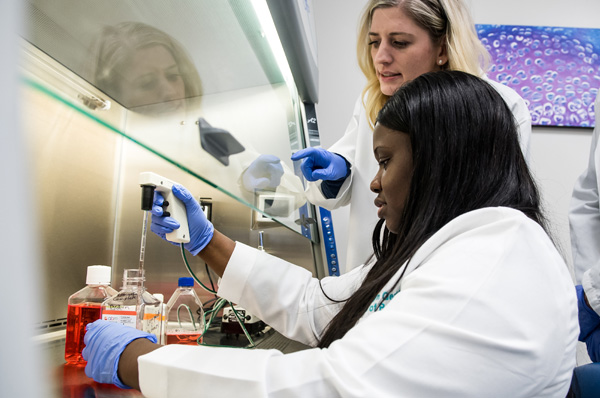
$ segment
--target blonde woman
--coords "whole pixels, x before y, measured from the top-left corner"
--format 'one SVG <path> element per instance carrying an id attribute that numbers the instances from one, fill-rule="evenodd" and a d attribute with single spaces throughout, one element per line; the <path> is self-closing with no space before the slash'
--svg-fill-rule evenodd
<path id="1" fill-rule="evenodd" d="M 439 70 L 459 70 L 483 77 L 489 61 L 489 55 L 477 37 L 470 13 L 462 0 L 370 0 L 363 11 L 358 37 L 357 52 L 359 64 L 367 79 L 367 83 L 361 95 L 356 102 L 352 118 L 343 137 L 327 151 L 321 148 L 308 148 L 294 154 L 293 160 L 303 159 L 302 170 L 305 177 L 309 182 L 306 192 L 308 200 L 314 204 L 331 210 L 350 204 L 350 215 L 345 270 L 343 263 L 340 271 L 347 271 L 364 263 L 370 250 L 370 234 L 377 221 L 376 209 L 373 205 L 373 196 L 369 191 L 369 183 L 378 168 L 372 157 L 372 131 L 376 115 L 393 93 L 405 83 L 427 72 Z M 527 160 L 531 130 L 531 117 L 524 101 L 517 93 L 508 87 L 486 79 L 501 95 L 517 120 L 521 148 Z"/>

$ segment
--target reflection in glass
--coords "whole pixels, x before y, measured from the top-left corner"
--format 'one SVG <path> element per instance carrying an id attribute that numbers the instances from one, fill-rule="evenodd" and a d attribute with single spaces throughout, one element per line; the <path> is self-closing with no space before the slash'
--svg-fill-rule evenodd
<path id="1" fill-rule="evenodd" d="M 211 126 L 203 117 L 198 120 L 201 144 L 202 148 L 218 160 L 225 166 L 229 166 L 229 156 L 244 151 L 245 147 L 238 142 L 228 131 Z"/>
<path id="2" fill-rule="evenodd" d="M 186 98 L 201 96 L 201 81 L 195 67 L 184 48 L 173 38 L 161 30 L 140 22 L 124 22 L 116 25 L 104 27 L 93 45 L 92 58 L 96 63 L 92 68 L 93 83 L 98 87 L 127 108 L 150 114 L 182 109 Z"/>

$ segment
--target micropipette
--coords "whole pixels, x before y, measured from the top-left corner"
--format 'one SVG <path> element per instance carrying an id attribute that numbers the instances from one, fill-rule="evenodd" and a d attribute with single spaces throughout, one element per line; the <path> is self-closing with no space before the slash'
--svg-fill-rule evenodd
<path id="1" fill-rule="evenodd" d="M 139 263 L 139 270 L 142 272 L 144 269 L 145 245 L 146 246 L 147 225 L 148 219 L 148 211 L 143 211 L 144 214 L 143 217 L 142 235 L 141 240 L 140 254 Z M 144 273 L 140 273 L 141 276 Z"/>

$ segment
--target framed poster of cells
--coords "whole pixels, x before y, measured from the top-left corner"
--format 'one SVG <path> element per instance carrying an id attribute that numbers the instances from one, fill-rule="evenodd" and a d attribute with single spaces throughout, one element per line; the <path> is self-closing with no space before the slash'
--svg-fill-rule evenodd
<path id="1" fill-rule="evenodd" d="M 600 88 L 600 29 L 571 28 L 559 27 L 502 25 L 476 25 L 478 36 L 491 55 L 492 63 L 488 72 L 490 78 L 511 87 L 524 98 L 531 113 L 533 126 L 595 127 L 594 102 Z"/>

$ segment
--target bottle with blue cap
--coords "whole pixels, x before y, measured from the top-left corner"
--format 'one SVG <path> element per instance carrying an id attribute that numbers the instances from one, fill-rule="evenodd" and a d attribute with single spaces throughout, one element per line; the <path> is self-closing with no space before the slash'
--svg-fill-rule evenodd
<path id="1" fill-rule="evenodd" d="M 164 340 L 166 344 L 177 344 L 196 345 L 201 343 L 205 325 L 203 306 L 199 298 L 194 289 L 194 279 L 190 277 L 181 277 L 178 282 L 178 287 L 174 292 L 167 303 L 165 310 L 166 314 L 165 336 Z"/>

